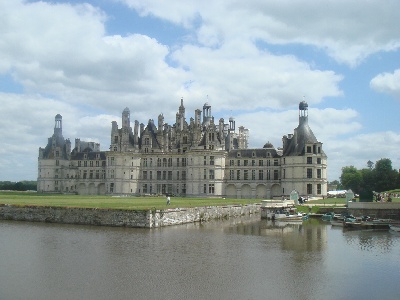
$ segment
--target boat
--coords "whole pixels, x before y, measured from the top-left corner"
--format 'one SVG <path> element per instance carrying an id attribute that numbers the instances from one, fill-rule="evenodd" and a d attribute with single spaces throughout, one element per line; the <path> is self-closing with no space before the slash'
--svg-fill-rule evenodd
<path id="1" fill-rule="evenodd" d="M 390 224 L 389 227 L 391 231 L 400 232 L 400 224 Z"/>
<path id="2" fill-rule="evenodd" d="M 328 212 L 324 214 L 321 219 L 324 221 L 328 221 L 328 222 L 332 220 L 335 214 L 333 213 L 335 212 Z"/>
<path id="3" fill-rule="evenodd" d="M 308 219 L 308 215 L 303 213 L 298 213 L 293 200 L 262 200 L 261 209 L 261 218 L 265 218 L 270 220 L 283 221 L 302 221 Z"/>

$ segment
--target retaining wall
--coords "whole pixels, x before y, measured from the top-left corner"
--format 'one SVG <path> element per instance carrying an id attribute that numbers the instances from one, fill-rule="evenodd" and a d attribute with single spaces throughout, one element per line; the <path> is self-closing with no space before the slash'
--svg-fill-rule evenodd
<path id="1" fill-rule="evenodd" d="M 138 211 L 134 210 L 102 209 L 88 208 L 42 207 L 44 206 L 26 206 L 0 205 L 0 219 L 7 220 L 27 221 L 57 223 L 108 226 L 131 227 L 151 228 L 198 222 L 204 222 L 213 219 L 221 219 L 253 214 L 260 212 L 260 204 L 250 204 L 248 205 L 238 205 L 215 207 L 175 208 L 175 209 Z"/>

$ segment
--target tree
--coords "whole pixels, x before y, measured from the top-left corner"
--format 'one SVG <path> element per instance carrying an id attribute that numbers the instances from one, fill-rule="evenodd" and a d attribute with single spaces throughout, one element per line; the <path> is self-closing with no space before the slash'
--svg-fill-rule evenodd
<path id="1" fill-rule="evenodd" d="M 361 184 L 362 182 L 362 177 L 361 172 L 357 170 L 354 166 L 348 166 L 342 168 L 342 174 L 340 178 L 342 187 L 346 189 L 351 189 L 355 193 L 359 193 Z"/>
<path id="2" fill-rule="evenodd" d="M 370 159 L 367 163 L 368 168 L 371 170 L 373 169 L 374 165 L 374 164 Z"/>
<path id="3" fill-rule="evenodd" d="M 392 164 L 391 160 L 387 158 L 383 158 L 383 159 L 378 160 L 375 165 L 374 172 L 376 192 L 382 192 L 394 189 L 396 188 L 397 179 L 398 175 L 397 171 L 392 169 Z"/>

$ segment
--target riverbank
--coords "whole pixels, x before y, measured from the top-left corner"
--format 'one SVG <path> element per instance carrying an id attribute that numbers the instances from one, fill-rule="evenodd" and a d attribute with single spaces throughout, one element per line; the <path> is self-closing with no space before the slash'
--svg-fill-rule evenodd
<path id="1" fill-rule="evenodd" d="M 64 207 L 27 205 L 23 206 L 4 204 L 0 204 L 0 219 L 5 220 L 40 222 L 83 225 L 111 226 L 124 227 L 149 228 L 153 228 L 197 222 L 204 222 L 216 219 L 226 219 L 234 217 L 256 214 L 260 212 L 260 204 L 231 205 L 221 206 L 211 206 L 187 208 L 154 209 L 146 210 L 109 209 L 89 208 Z"/>

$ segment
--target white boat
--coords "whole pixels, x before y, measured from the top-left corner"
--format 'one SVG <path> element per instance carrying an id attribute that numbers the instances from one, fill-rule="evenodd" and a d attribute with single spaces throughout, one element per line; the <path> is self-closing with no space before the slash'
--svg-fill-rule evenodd
<path id="1" fill-rule="evenodd" d="M 389 226 L 390 230 L 398 232 L 400 232 L 400 224 L 395 224 L 397 225 L 393 224 L 390 224 Z"/>

